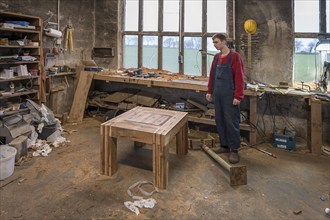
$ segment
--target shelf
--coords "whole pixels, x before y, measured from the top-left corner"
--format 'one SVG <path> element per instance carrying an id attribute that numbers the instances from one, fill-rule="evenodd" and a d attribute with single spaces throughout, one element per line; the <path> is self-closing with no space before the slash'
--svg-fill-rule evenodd
<path id="1" fill-rule="evenodd" d="M 4 117 L 19 113 L 26 112 L 27 112 L 30 110 L 27 108 L 23 109 L 20 109 L 11 111 L 7 111 L 3 113 L 5 114 L 0 115 L 0 117 Z"/>
<path id="2" fill-rule="evenodd" d="M 215 126 L 216 124 L 215 123 L 215 119 L 204 118 L 200 118 L 195 116 L 188 115 L 188 121 L 193 122 L 200 123 L 204 124 L 213 125 Z M 249 125 L 245 123 L 240 123 L 240 129 L 243 130 L 250 131 L 254 131 L 254 129 Z"/>
<path id="3" fill-rule="evenodd" d="M 16 92 L 10 95 L 8 95 L 0 96 L 0 100 L 5 99 L 11 98 L 13 97 L 17 97 L 25 95 L 34 94 L 39 92 L 36 90 L 29 90 L 31 91 L 21 92 Z"/>
<path id="4" fill-rule="evenodd" d="M 47 78 L 55 77 L 64 76 L 70 75 L 74 75 L 77 73 L 75 72 L 62 72 L 60 73 L 47 75 Z"/>
<path id="5" fill-rule="evenodd" d="M 16 48 L 31 49 L 39 49 L 39 46 L 26 46 L 12 45 L 0 45 L 0 48 Z"/>
<path id="6" fill-rule="evenodd" d="M 1 79 L 0 77 L 0 82 L 8 82 L 15 81 L 26 80 L 39 78 L 41 76 L 33 76 L 31 77 L 16 77 L 8 79 Z"/>
<path id="7" fill-rule="evenodd" d="M 19 64 L 37 64 L 40 62 L 38 61 L 13 61 L 7 62 L 9 61 L 5 62 L 1 62 L 0 60 L 0 65 L 3 65 L 8 64 L 6 65 L 10 64 L 14 65 Z"/>
<path id="8" fill-rule="evenodd" d="M 39 34 L 40 32 L 41 31 L 35 30 L 23 29 L 19 29 L 3 28 L 1 26 L 0 31 L 13 32 L 28 33 Z"/>

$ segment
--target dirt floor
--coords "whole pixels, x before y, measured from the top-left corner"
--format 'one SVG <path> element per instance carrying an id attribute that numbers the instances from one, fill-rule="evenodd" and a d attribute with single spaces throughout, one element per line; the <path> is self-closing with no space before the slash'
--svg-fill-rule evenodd
<path id="1" fill-rule="evenodd" d="M 172 143 L 169 158 L 169 184 L 167 189 L 150 196 L 158 202 L 153 209 L 140 208 L 140 214 L 136 215 L 124 206 L 124 201 L 132 201 L 126 190 L 133 184 L 141 180 L 152 180 L 152 153 L 149 147 L 137 149 L 133 147 L 134 143 L 120 138 L 118 148 L 118 157 L 119 165 L 118 172 L 112 177 L 100 175 L 100 121 L 93 118 L 85 118 L 83 123 L 74 125 L 68 124 L 63 127 L 69 132 L 64 136 L 71 142 L 65 146 L 54 148 L 48 157 L 30 157 L 19 166 L 15 166 L 14 174 L 8 178 L 0 182 L 0 219 L 151 219 L 302 219 L 330 219 L 325 213 L 325 208 L 330 207 L 330 158 L 326 156 L 314 156 L 302 150 L 292 152 L 281 149 L 277 149 L 268 144 L 262 144 L 257 147 L 273 153 L 277 158 L 271 157 L 261 152 L 251 148 L 244 148 L 240 151 L 241 163 L 247 166 L 248 179 L 246 185 L 231 187 L 225 171 L 202 150 L 190 150 L 186 156 L 180 158 L 174 154 Z"/>

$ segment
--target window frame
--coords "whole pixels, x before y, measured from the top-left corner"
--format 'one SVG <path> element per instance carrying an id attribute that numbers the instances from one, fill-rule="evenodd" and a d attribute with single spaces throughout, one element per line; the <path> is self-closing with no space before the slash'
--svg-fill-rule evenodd
<path id="1" fill-rule="evenodd" d="M 295 32 L 295 7 L 294 5 L 296 0 L 292 0 L 293 8 L 292 18 L 293 24 L 293 44 L 294 48 L 293 61 L 295 58 L 294 59 L 296 52 L 295 47 L 295 40 L 298 38 L 315 39 L 319 39 L 330 35 L 330 34 L 327 30 L 327 26 L 326 15 L 327 17 L 326 10 L 326 1 L 328 0 L 319 0 L 319 32 Z M 294 77 L 295 72 L 293 67 L 293 73 L 292 71 L 293 79 L 293 83 L 298 82 Z M 292 64 L 294 68 L 295 63 L 293 62 Z M 330 17 L 330 13 L 328 16 Z M 315 53 L 317 53 L 316 50 Z"/>
<path id="2" fill-rule="evenodd" d="M 202 46 L 201 50 L 207 51 L 207 38 L 211 37 L 217 32 L 207 32 L 207 0 L 202 0 L 202 32 L 184 32 L 184 22 L 185 16 L 184 9 L 185 9 L 184 5 L 186 0 L 179 0 L 179 21 L 180 23 L 178 32 L 163 31 L 163 24 L 164 20 L 163 15 L 164 4 L 164 0 L 158 0 L 158 31 L 143 31 L 143 6 L 144 0 L 138 0 L 139 4 L 138 13 L 138 31 L 125 31 L 125 26 L 124 22 L 122 22 L 121 27 L 121 42 L 123 42 L 124 36 L 129 35 L 138 35 L 138 68 L 142 67 L 143 59 L 142 49 L 143 47 L 143 36 L 147 35 L 150 36 L 158 36 L 158 70 L 163 70 L 163 37 L 168 36 L 174 36 L 179 37 L 179 55 L 184 61 L 184 37 L 202 37 Z M 207 76 L 207 54 L 201 54 L 201 63 L 202 61 L 201 70 L 201 76 Z M 226 32 L 228 32 L 229 22 L 228 9 L 230 4 L 228 0 L 227 0 L 226 5 Z M 125 21 L 125 11 L 126 1 L 124 0 L 122 10 L 121 12 L 122 16 L 122 20 Z M 184 63 L 180 61 L 179 66 L 179 74 L 184 74 Z M 124 54 L 123 53 L 119 62 L 123 67 Z M 122 52 L 125 45 L 122 43 Z"/>

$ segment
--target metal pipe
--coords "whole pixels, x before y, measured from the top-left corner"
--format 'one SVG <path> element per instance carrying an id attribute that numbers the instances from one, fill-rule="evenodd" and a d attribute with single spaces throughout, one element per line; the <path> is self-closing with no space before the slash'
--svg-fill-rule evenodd
<path id="1" fill-rule="evenodd" d="M 60 13 L 60 0 L 58 0 L 58 4 L 57 15 L 57 30 L 60 30 L 60 17 L 59 19 Z"/>
<path id="2" fill-rule="evenodd" d="M 235 11 L 235 0 L 233 0 L 233 39 L 234 49 L 236 46 L 236 42 L 235 44 L 236 38 L 236 34 L 235 19 L 236 14 Z"/>

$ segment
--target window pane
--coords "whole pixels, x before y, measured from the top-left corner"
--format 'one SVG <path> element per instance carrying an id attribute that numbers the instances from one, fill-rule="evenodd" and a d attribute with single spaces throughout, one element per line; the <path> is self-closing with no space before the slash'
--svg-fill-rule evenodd
<path id="1" fill-rule="evenodd" d="M 318 41 L 317 39 L 307 38 L 296 38 L 295 41 L 295 45 L 294 68 L 294 81 L 297 82 L 313 82 L 315 81 L 315 77 L 319 78 L 320 73 L 320 58 L 319 53 L 315 53 L 315 46 Z"/>
<path id="2" fill-rule="evenodd" d="M 151 68 L 158 68 L 158 37 L 156 36 L 143 36 L 143 57 L 142 64 L 144 67 Z"/>
<path id="3" fill-rule="evenodd" d="M 124 68 L 128 68 L 135 67 L 135 69 L 138 65 L 138 36 L 134 35 L 127 35 L 125 36 L 124 37 L 124 55 L 123 64 Z"/>
<path id="4" fill-rule="evenodd" d="M 200 37 L 185 37 L 184 40 L 184 70 L 185 74 L 192 75 L 201 75 L 201 55 L 199 50 L 201 49 L 201 42 L 202 38 Z"/>
<path id="5" fill-rule="evenodd" d="M 210 32 L 226 32 L 226 2 L 228 1 L 207 0 L 207 31 Z"/>
<path id="6" fill-rule="evenodd" d="M 158 31 L 158 0 L 144 0 L 143 9 L 143 30 L 146 31 Z"/>
<path id="7" fill-rule="evenodd" d="M 125 30 L 128 31 L 138 31 L 138 0 L 126 0 L 125 20 Z"/>
<path id="8" fill-rule="evenodd" d="M 211 54 L 215 54 L 221 52 L 214 47 L 212 38 L 210 37 L 211 38 L 207 38 L 207 52 Z M 209 74 L 212 63 L 214 56 L 210 55 L 207 55 L 207 74 L 209 77 Z"/>
<path id="9" fill-rule="evenodd" d="M 295 32 L 319 32 L 319 1 L 313 0 L 295 0 L 294 4 L 295 4 L 294 10 L 295 18 Z"/>
<path id="10" fill-rule="evenodd" d="M 184 27 L 184 31 L 187 32 L 201 32 L 202 30 L 202 0 L 186 0 L 185 3 L 185 9 Z"/>
<path id="11" fill-rule="evenodd" d="M 164 21 L 163 31 L 169 31 L 178 32 L 179 30 L 179 0 L 164 0 L 164 9 L 163 17 Z"/>
<path id="12" fill-rule="evenodd" d="M 179 72 L 178 56 L 179 54 L 179 37 L 169 36 L 164 36 L 163 39 L 163 69 L 166 70 L 173 72 Z"/>

